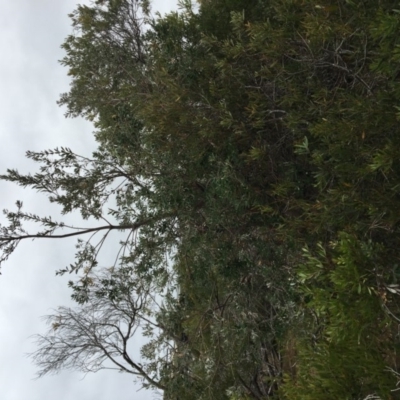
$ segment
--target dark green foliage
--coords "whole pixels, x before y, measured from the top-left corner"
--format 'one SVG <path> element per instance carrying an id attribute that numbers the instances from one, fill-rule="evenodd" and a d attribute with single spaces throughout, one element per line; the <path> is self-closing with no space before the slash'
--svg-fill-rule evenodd
<path id="1" fill-rule="evenodd" d="M 351 399 L 396 398 L 400 371 L 397 366 L 399 307 L 400 138 L 398 130 L 400 104 L 399 63 L 400 13 L 397 2 L 282 0 L 203 0 L 195 13 L 189 1 L 182 2 L 181 12 L 150 18 L 147 2 L 102 0 L 79 8 L 71 15 L 75 31 L 63 44 L 67 56 L 62 61 L 72 77 L 71 91 L 61 96 L 60 103 L 67 106 L 67 116 L 81 115 L 93 121 L 100 150 L 90 160 L 76 156 L 67 149 L 28 155 L 43 165 L 40 175 L 24 176 L 13 170 L 1 178 L 44 191 L 67 212 L 78 209 L 84 218 L 104 219 L 109 200 L 114 198 L 117 206 L 107 211 L 115 223 L 97 229 L 127 231 L 116 270 L 129 270 L 165 299 L 159 312 L 149 312 L 159 330 L 148 328 L 149 341 L 142 354 L 167 399 Z M 98 245 L 82 242 L 73 271 L 87 267 L 79 282 L 71 283 L 76 301 L 84 303 L 90 300 L 92 268 L 97 265 Z M 49 236 L 64 225 L 19 212 L 7 214 L 11 226 L 3 229 L 4 260 L 24 236 L 20 220 L 41 221 L 49 230 L 39 236 Z M 110 281 L 104 282 L 103 295 L 117 295 L 119 289 Z M 169 340 L 174 351 L 164 350 Z"/>

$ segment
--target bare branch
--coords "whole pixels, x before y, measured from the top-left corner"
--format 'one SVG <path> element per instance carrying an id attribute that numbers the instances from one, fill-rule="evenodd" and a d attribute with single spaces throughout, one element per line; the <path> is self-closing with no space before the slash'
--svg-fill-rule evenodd
<path id="1" fill-rule="evenodd" d="M 128 354 L 128 343 L 134 336 L 138 329 L 149 317 L 143 321 L 138 311 L 145 313 L 145 308 L 151 307 L 152 299 L 148 294 L 149 290 L 148 285 L 137 278 L 126 282 L 126 273 L 102 273 L 92 278 L 92 286 L 88 302 L 83 306 L 73 309 L 65 307 L 59 307 L 54 314 L 44 317 L 50 328 L 45 335 L 35 335 L 38 348 L 31 356 L 40 369 L 38 375 L 39 377 L 50 373 L 56 373 L 63 369 L 77 369 L 84 372 L 94 372 L 104 369 L 109 369 L 108 361 L 115 365 L 118 370 L 135 375 L 141 378 L 145 384 L 162 390 L 166 387 L 154 375 L 148 372 L 146 366 L 135 360 Z M 117 300 L 99 292 L 106 279 L 113 279 L 119 283 L 120 292 Z M 123 285 L 128 285 L 129 290 L 124 290 Z"/>

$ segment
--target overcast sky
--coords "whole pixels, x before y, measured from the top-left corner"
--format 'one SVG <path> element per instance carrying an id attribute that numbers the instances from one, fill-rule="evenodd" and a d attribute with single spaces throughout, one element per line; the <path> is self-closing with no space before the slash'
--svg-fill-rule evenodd
<path id="1" fill-rule="evenodd" d="M 35 166 L 26 160 L 24 155 L 27 150 L 40 150 L 62 146 L 70 147 L 77 153 L 88 155 L 95 149 L 91 125 L 85 121 L 65 119 L 62 110 L 56 104 L 59 94 L 68 90 L 67 71 L 57 63 L 63 56 L 60 45 L 71 30 L 67 14 L 74 10 L 78 1 L 74 0 L 0 0 L 0 173 L 4 173 L 7 168 L 16 168 L 22 172 L 32 171 Z M 0 399 L 5 400 L 146 400 L 158 397 L 143 390 L 138 392 L 130 376 L 110 371 L 104 371 L 84 377 L 79 373 L 67 371 L 55 376 L 48 376 L 35 381 L 35 367 L 25 355 L 35 349 L 30 335 L 44 331 L 44 325 L 39 316 L 51 313 L 57 306 L 70 304 L 70 293 L 66 284 L 68 278 L 55 277 L 55 271 L 73 262 L 74 241 L 55 242 L 35 241 L 22 244 L 3 267 L 0 279 Z M 43 196 L 33 192 L 20 189 L 11 184 L 0 182 L 0 209 L 13 208 L 16 200 L 23 200 L 25 209 L 37 213 L 59 215 L 57 207 L 50 207 Z M 176 7 L 176 0 L 154 0 L 153 10 L 164 12 Z"/>

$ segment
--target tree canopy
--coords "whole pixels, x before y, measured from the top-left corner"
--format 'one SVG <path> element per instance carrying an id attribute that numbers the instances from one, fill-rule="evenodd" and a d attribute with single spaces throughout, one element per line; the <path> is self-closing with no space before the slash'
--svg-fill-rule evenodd
<path id="1" fill-rule="evenodd" d="M 1 178 L 48 194 L 49 201 L 59 204 L 64 215 L 78 210 L 88 225 L 82 229 L 25 211 L 20 200 L 15 211 L 4 211 L 9 224 L 1 227 L 0 238 L 1 261 L 5 261 L 24 238 L 38 237 L 44 239 L 79 236 L 75 262 L 58 273 L 77 272 L 79 277 L 70 283 L 77 310 L 62 308 L 50 319 L 49 334 L 38 339 L 39 349 L 33 356 L 44 374 L 71 367 L 85 371 L 98 370 L 107 359 L 120 369 L 141 377 L 146 387 L 162 389 L 166 400 L 203 399 L 228 400 L 267 399 L 313 400 L 340 399 L 394 399 L 399 397 L 399 306 L 400 136 L 398 132 L 400 95 L 400 12 L 397 1 L 326 0 L 320 4 L 310 0 L 202 0 L 197 8 L 188 0 L 180 2 L 180 12 L 152 16 L 149 1 L 125 0 L 96 0 L 89 6 L 79 5 L 70 16 L 74 30 L 62 45 L 66 55 L 61 61 L 71 77 L 70 90 L 59 97 L 68 117 L 82 116 L 93 122 L 98 149 L 91 157 L 81 156 L 66 147 L 26 155 L 40 165 L 38 173 L 24 175 L 11 168 Z M 99 251 L 112 230 L 124 231 L 114 266 L 106 271 L 99 266 Z M 137 327 L 150 339 L 142 349 L 143 365 L 131 359 L 126 350 L 127 342 Z M 23 225 L 40 224 L 43 229 L 31 232 Z"/>

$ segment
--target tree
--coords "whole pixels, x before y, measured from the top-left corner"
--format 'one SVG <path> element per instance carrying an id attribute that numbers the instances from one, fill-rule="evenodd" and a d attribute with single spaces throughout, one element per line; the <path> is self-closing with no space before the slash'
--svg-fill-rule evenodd
<path id="1" fill-rule="evenodd" d="M 66 148 L 27 155 L 42 164 L 40 173 L 30 176 L 11 170 L 1 178 L 43 191 L 67 213 L 78 209 L 84 219 L 106 220 L 106 224 L 81 230 L 24 212 L 19 202 L 17 212 L 6 212 L 10 225 L 3 228 L 0 240 L 4 261 L 24 238 L 31 237 L 21 223 L 38 222 L 45 227 L 33 236 L 43 238 L 57 237 L 59 229 L 73 229 L 63 236 L 105 232 L 99 242 L 80 242 L 75 263 L 65 271 L 84 269 L 78 281 L 71 284 L 75 300 L 83 304 L 91 302 L 91 276 L 97 263 L 98 251 L 110 231 L 123 230 L 127 233 L 114 271 L 126 270 L 163 297 L 163 303 L 153 317 L 162 332 L 145 351 L 155 361 L 167 342 L 174 342 L 177 350 L 157 371 L 157 381 L 163 385 L 165 399 L 240 399 L 288 398 L 292 399 L 389 398 L 398 385 L 397 355 L 398 299 L 399 195 L 398 79 L 399 14 L 395 2 L 327 1 L 321 6 L 312 1 L 213 0 L 201 3 L 198 13 L 187 0 L 179 12 L 151 19 L 147 3 L 128 0 L 98 0 L 91 7 L 81 6 L 71 15 L 75 30 L 63 45 L 67 55 L 62 61 L 72 77 L 71 90 L 60 98 L 69 116 L 82 115 L 94 122 L 99 149 L 91 159 L 79 157 Z"/>

